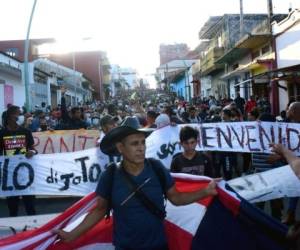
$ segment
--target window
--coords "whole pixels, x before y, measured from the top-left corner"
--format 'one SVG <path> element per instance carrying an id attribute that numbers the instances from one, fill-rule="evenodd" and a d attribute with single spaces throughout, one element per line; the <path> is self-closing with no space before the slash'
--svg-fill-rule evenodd
<path id="1" fill-rule="evenodd" d="M 265 46 L 261 49 L 262 53 L 263 54 L 264 54 L 270 51 L 270 47 L 271 46 L 267 45 Z"/>
<path id="2" fill-rule="evenodd" d="M 253 60 L 254 59 L 260 56 L 260 50 L 256 50 L 258 51 L 254 51 L 252 55 L 253 56 Z"/>
<path id="3" fill-rule="evenodd" d="M 17 48 L 10 48 L 8 49 L 4 52 L 10 56 L 14 57 L 18 57 L 19 55 L 19 49 Z"/>
<path id="4" fill-rule="evenodd" d="M 222 38 L 221 34 L 218 38 L 218 47 L 221 48 L 222 46 Z"/>
<path id="5" fill-rule="evenodd" d="M 236 65 L 235 63 L 232 67 L 233 70 L 237 69 L 239 66 L 238 62 Z"/>

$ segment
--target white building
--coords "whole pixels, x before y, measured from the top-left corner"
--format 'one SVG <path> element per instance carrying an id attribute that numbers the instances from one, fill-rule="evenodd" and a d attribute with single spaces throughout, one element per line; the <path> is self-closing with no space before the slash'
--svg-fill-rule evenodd
<path id="1" fill-rule="evenodd" d="M 137 87 L 139 82 L 138 81 L 138 75 L 136 70 L 132 68 L 121 68 L 121 73 L 120 71 L 121 76 L 125 81 L 128 85 L 130 89 Z"/>
<path id="2" fill-rule="evenodd" d="M 131 68 L 122 68 L 118 65 L 111 65 L 110 73 L 111 75 L 111 82 L 110 86 L 111 90 L 111 95 L 114 96 L 116 95 L 117 91 L 118 88 L 127 89 L 132 89 L 138 86 L 139 82 L 139 80 L 138 75 L 136 70 Z"/>
<path id="3" fill-rule="evenodd" d="M 19 61 L 14 58 L 9 56 L 4 53 L 0 52 L 0 114 L 4 111 L 9 103 L 15 105 L 22 107 L 25 103 L 25 88 L 22 82 L 22 76 L 23 64 Z"/>
<path id="4" fill-rule="evenodd" d="M 157 68 L 157 72 L 161 87 L 163 89 L 166 87 L 172 89 L 170 90 L 174 92 L 179 96 L 184 97 L 186 101 L 190 101 L 194 95 L 193 90 L 193 83 L 192 85 L 193 77 L 193 70 L 192 66 L 198 62 L 198 60 L 192 59 L 180 59 L 176 60 L 173 60 L 165 64 L 161 65 Z M 178 77 L 181 79 L 177 79 L 177 75 L 184 75 L 184 77 Z M 170 86 L 165 86 L 165 84 L 169 85 Z"/>
<path id="5" fill-rule="evenodd" d="M 56 107 L 60 102 L 61 95 L 60 90 L 61 85 L 65 86 L 67 90 L 65 95 L 66 97 L 66 101 L 68 105 L 76 105 L 83 102 L 91 99 L 92 94 L 92 90 L 89 88 L 90 84 L 83 84 L 89 81 L 83 76 L 81 72 L 75 71 L 71 69 L 56 63 L 47 59 L 38 59 L 29 63 L 30 89 L 30 95 L 33 96 L 31 105 L 32 109 L 41 105 L 42 101 L 49 105 Z"/>
<path id="6" fill-rule="evenodd" d="M 92 91 L 90 81 L 79 72 L 58 64 L 46 59 L 38 59 L 29 63 L 29 93 L 30 109 L 34 110 L 40 107 L 42 102 L 44 102 L 48 105 L 55 107 L 60 103 L 61 94 L 60 93 L 60 86 L 63 85 L 67 88 L 66 95 L 66 100 L 67 104 L 74 105 L 92 100 Z M 0 114 L 4 111 L 9 103 L 20 107 L 24 106 L 26 101 L 25 90 L 25 86 L 22 79 L 23 73 L 23 63 L 4 53 L 0 52 Z"/>
<path id="7" fill-rule="evenodd" d="M 279 79 L 278 84 L 279 88 L 279 110 L 285 110 L 287 105 L 290 100 L 295 100 L 300 101 L 300 34 L 300 10 L 296 9 L 289 13 L 287 18 L 278 23 L 273 23 L 273 32 L 275 36 L 276 49 L 277 69 L 274 73 L 273 78 Z"/>

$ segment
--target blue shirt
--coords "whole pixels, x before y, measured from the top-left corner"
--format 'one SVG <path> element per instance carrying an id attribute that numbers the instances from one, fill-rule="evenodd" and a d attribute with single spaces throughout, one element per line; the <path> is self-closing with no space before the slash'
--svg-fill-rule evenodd
<path id="1" fill-rule="evenodd" d="M 118 167 L 114 173 L 114 177 L 112 191 L 112 206 L 114 217 L 113 242 L 117 249 L 128 248 L 142 250 L 162 246 L 166 244 L 166 239 L 164 229 L 163 221 L 154 215 L 134 196 L 127 201 L 122 207 L 121 204 L 132 192 L 121 174 L 120 169 Z M 150 181 L 145 184 L 141 189 L 151 201 L 155 203 L 161 210 L 164 210 L 164 200 L 162 188 L 158 177 L 146 159 L 144 167 L 138 176 L 130 175 L 139 187 L 146 179 L 150 178 Z M 98 185 L 96 189 L 96 193 L 103 198 L 108 200 L 110 196 L 110 183 L 108 171 L 104 171 L 101 175 Z M 168 170 L 164 168 L 164 167 L 160 161 L 155 160 L 155 164 L 159 165 L 165 176 L 165 192 L 175 184 Z"/>

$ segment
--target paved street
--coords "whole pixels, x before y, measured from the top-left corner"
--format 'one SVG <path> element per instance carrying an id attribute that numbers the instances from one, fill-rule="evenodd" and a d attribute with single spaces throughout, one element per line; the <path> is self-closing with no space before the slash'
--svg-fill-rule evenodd
<path id="1" fill-rule="evenodd" d="M 64 197 L 62 198 L 40 198 L 36 200 L 36 206 L 37 212 L 39 215 L 43 214 L 58 213 L 62 212 L 73 204 L 81 198 L 71 197 Z M 0 218 L 9 216 L 8 215 L 8 211 L 6 207 L 6 204 L 4 199 L 0 199 Z M 20 206 L 20 211 L 19 215 L 22 216 L 26 215 L 23 205 Z M 270 213 L 270 205 L 268 201 L 265 206 L 265 210 L 269 215 Z M 299 219 L 300 221 L 300 205 L 298 204 L 297 213 L 296 217 L 298 221 Z M 287 203 L 287 199 L 284 199 L 284 203 L 285 209 L 286 211 Z"/>
<path id="2" fill-rule="evenodd" d="M 40 198 L 36 200 L 36 206 L 37 214 L 41 214 L 58 213 L 63 211 L 69 207 L 73 204 L 78 200 L 81 198 L 69 197 L 64 197 L 62 198 Z M 8 217 L 8 212 L 5 201 L 4 199 L 0 199 L 0 217 Z M 22 202 L 21 204 L 19 214 L 21 216 L 26 215 Z"/>

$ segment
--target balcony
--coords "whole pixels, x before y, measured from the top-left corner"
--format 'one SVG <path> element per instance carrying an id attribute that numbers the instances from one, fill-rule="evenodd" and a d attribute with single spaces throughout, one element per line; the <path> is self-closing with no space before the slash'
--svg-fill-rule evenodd
<path id="1" fill-rule="evenodd" d="M 202 57 L 200 61 L 200 68 L 201 66 L 202 75 L 206 75 L 212 72 L 217 69 L 221 68 L 223 66 L 221 65 L 216 64 L 217 59 L 221 57 L 224 53 L 224 48 L 222 47 L 215 47 L 211 49 L 210 49 L 205 56 Z"/>

